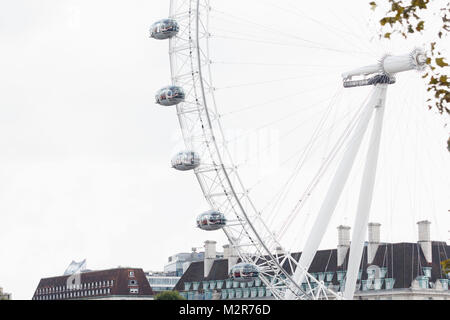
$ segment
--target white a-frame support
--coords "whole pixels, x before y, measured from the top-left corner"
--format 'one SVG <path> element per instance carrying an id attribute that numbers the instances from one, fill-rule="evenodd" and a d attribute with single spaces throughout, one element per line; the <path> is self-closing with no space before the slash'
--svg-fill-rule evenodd
<path id="1" fill-rule="evenodd" d="M 354 225 L 351 243 L 347 273 L 347 277 L 345 281 L 344 299 L 353 299 L 354 294 L 361 261 L 367 227 L 370 211 L 375 181 L 383 121 L 386 100 L 387 84 L 376 85 L 380 91 L 380 96 L 375 106 L 375 112 L 373 128 L 369 144 L 364 171 L 362 179 L 358 205 Z"/>
<path id="2" fill-rule="evenodd" d="M 353 133 L 343 157 L 336 172 L 320 209 L 316 220 L 307 240 L 306 245 L 300 257 L 299 265 L 304 268 L 296 268 L 293 278 L 297 283 L 302 283 L 305 276 L 303 270 L 308 270 L 324 235 L 345 185 L 366 131 L 374 109 L 380 105 L 380 101 L 385 99 L 387 84 L 377 84 L 373 90 L 370 99 L 364 108 Z M 288 294 L 286 299 L 292 299 L 293 295 Z"/>
<path id="3" fill-rule="evenodd" d="M 374 85 L 370 98 L 364 108 L 348 143 L 345 152 L 328 190 L 298 263 L 301 267 L 296 269 L 292 279 L 298 283 L 302 283 L 305 277 L 304 271 L 308 271 L 313 259 L 327 228 L 349 175 L 374 110 L 377 110 L 374 121 L 374 125 L 366 160 L 365 168 L 363 176 L 350 251 L 349 264 L 345 286 L 344 298 L 353 299 L 361 259 L 372 200 L 382 128 L 387 89 L 388 84 L 396 83 L 393 75 L 402 72 L 412 70 L 425 70 L 427 58 L 422 49 L 415 49 L 411 53 L 398 56 L 387 55 L 379 63 L 354 70 L 343 74 L 344 86 L 348 88 L 359 86 Z M 286 293 L 286 299 L 294 299 L 294 293 Z M 352 80 L 352 77 L 365 77 L 361 80 Z M 370 75 L 375 75 L 371 78 L 366 78 Z"/>

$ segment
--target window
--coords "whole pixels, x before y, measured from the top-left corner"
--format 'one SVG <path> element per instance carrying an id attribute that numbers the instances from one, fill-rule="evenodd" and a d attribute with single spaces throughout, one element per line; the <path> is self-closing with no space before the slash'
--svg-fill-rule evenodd
<path id="1" fill-rule="evenodd" d="M 136 280 L 132 279 L 134 280 L 129 280 L 129 286 L 131 286 L 138 285 L 138 284 L 137 280 Z"/>
<path id="2" fill-rule="evenodd" d="M 138 294 L 139 293 L 139 289 L 137 288 L 130 288 L 129 291 L 131 294 Z"/>
<path id="3" fill-rule="evenodd" d="M 134 271 L 129 271 L 129 277 L 134 277 L 135 275 L 134 276 Z"/>
<path id="4" fill-rule="evenodd" d="M 431 278 L 431 274 L 432 268 L 430 267 L 425 267 L 421 268 L 423 269 L 424 276 L 428 278 Z"/>

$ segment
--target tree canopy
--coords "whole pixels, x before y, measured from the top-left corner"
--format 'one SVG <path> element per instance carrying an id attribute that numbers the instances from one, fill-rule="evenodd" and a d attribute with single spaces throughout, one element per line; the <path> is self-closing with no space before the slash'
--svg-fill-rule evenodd
<path id="1" fill-rule="evenodd" d="M 177 291 L 165 291 L 156 295 L 154 299 L 157 300 L 185 300 L 185 298 L 181 296 L 179 292 Z"/>

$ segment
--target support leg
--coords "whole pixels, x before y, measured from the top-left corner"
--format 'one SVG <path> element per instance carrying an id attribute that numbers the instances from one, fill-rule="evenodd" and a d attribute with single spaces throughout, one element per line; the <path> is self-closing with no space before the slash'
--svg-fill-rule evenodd
<path id="1" fill-rule="evenodd" d="M 361 186 L 358 204 L 351 242 L 349 261 L 345 286 L 344 299 L 353 299 L 355 290 L 360 263 L 364 246 L 364 242 L 367 230 L 375 180 L 381 136 L 386 97 L 387 85 L 377 85 L 382 89 L 380 98 L 376 107 L 373 129 L 370 140 Z"/>
<path id="2" fill-rule="evenodd" d="M 368 125 L 374 109 L 378 102 L 382 91 L 380 87 L 375 87 L 372 92 L 371 97 L 364 109 L 347 147 L 347 148 L 329 188 L 324 201 L 320 209 L 316 220 L 310 233 L 298 264 L 303 267 L 306 271 L 308 270 L 330 221 L 340 196 L 347 180 Z M 302 283 L 305 276 L 302 268 L 297 268 L 294 274 L 293 278 L 296 283 Z M 289 292 L 286 296 L 287 299 L 293 299 L 293 294 Z"/>

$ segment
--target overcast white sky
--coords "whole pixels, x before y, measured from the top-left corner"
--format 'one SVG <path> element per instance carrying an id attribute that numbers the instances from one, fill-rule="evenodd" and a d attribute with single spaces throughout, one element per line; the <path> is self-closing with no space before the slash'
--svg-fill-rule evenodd
<path id="1" fill-rule="evenodd" d="M 111 268 L 119 265 L 140 267 L 146 270 L 161 270 L 170 255 L 201 246 L 205 239 L 217 239 L 222 246 L 225 240 L 221 234 L 205 234 L 194 228 L 196 214 L 207 208 L 194 175 L 177 172 L 170 168 L 169 162 L 179 143 L 179 128 L 175 113 L 154 105 L 154 91 L 170 82 L 167 42 L 148 39 L 148 27 L 153 21 L 168 16 L 169 1 L 163 0 L 63 0 L 1 0 L 0 8 L 0 285 L 16 299 L 30 299 L 41 277 L 60 275 L 72 260 L 79 261 L 86 258 L 89 269 Z M 354 23 L 367 20 L 364 1 L 354 0 L 346 8 L 330 7 L 328 12 Z M 445 240 L 449 215 L 440 220 L 439 216 L 448 204 L 448 179 L 439 184 L 434 222 L 442 221 L 441 240 Z M 427 124 L 438 128 L 427 133 L 427 138 L 434 138 L 430 151 L 445 149 L 439 142 L 445 135 L 441 121 L 430 114 Z M 448 174 L 448 155 L 440 151 L 433 161 L 435 169 L 442 167 Z M 333 1 L 320 1 L 304 9 L 311 16 L 321 19 L 316 6 L 332 6 Z M 231 81 L 236 76 L 222 69 L 218 79 Z M 258 1 L 249 2 L 238 11 L 251 14 L 251 9 Z M 359 59 L 350 57 L 341 64 L 349 67 Z M 331 233 L 325 245 L 334 246 L 335 234 Z M 364 37 L 372 38 L 366 27 L 357 32 Z M 240 44 L 236 42 L 225 49 L 235 53 Z M 418 44 L 413 42 L 409 47 L 397 46 L 404 53 Z M 309 33 L 308 39 L 316 39 L 325 33 L 318 31 L 316 35 Z M 406 239 L 411 241 L 414 230 L 409 232 Z M 277 17 L 282 20 L 283 12 L 278 10 Z M 423 137 L 422 143 L 429 144 Z"/>

